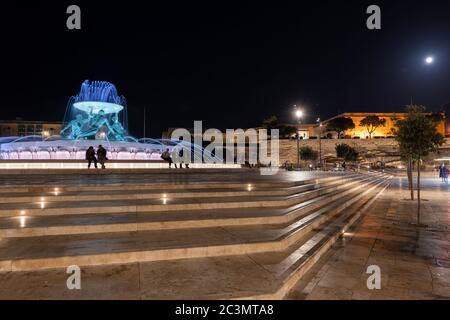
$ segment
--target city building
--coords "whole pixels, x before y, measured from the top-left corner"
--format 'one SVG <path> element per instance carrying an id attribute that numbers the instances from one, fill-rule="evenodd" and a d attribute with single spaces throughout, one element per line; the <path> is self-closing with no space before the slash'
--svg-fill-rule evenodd
<path id="1" fill-rule="evenodd" d="M 20 136 L 41 135 L 47 137 L 54 135 L 58 135 L 63 127 L 63 122 L 33 121 L 27 121 L 19 118 L 15 120 L 0 120 L 0 136 L 4 137 L 13 136 Z"/>

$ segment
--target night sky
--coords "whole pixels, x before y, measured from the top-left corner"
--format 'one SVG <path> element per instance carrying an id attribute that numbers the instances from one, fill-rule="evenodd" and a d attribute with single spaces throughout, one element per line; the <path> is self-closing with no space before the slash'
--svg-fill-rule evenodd
<path id="1" fill-rule="evenodd" d="M 284 122 L 293 122 L 292 104 L 304 104 L 308 123 L 319 116 L 324 119 L 345 111 L 402 111 L 411 100 L 426 105 L 430 110 L 437 111 L 450 101 L 450 1 L 273 1 L 269 2 L 221 1 L 80 1 L 72 1 L 2 4 L 1 13 L 2 53 L 2 102 L 0 120 L 14 119 L 62 121 L 68 98 L 78 92 L 82 81 L 86 79 L 111 81 L 128 100 L 129 125 L 131 134 L 139 137 L 143 135 L 143 109 L 147 107 L 147 136 L 160 137 L 162 130 L 168 127 L 192 127 L 194 120 L 204 120 L 204 126 L 222 129 L 257 126 L 266 116 L 276 115 Z M 366 29 L 366 7 L 371 4 L 380 5 L 382 12 L 382 29 L 373 31 Z M 79 4 L 82 12 L 82 29 L 70 31 L 66 27 L 66 7 L 71 4 Z M 431 65 L 425 65 L 424 60 L 430 54 L 436 61 Z"/>

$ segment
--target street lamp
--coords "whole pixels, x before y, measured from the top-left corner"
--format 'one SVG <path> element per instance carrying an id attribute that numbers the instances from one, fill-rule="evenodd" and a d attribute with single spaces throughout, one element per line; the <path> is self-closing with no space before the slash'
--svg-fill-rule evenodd
<path id="1" fill-rule="evenodd" d="M 300 134 L 300 129 L 299 125 L 301 124 L 301 120 L 303 116 L 303 111 L 296 105 L 294 105 L 295 111 L 295 116 L 297 119 L 298 124 L 296 140 L 297 140 L 297 168 L 301 167 L 300 166 L 300 156 L 299 152 L 300 144 L 299 146 Z"/>
<path id="2" fill-rule="evenodd" d="M 323 125 L 321 121 L 320 122 L 320 118 L 321 117 L 317 118 L 316 122 L 319 123 L 319 154 L 319 165 L 321 170 L 323 170 L 322 166 L 321 147 L 321 143 L 322 127 Z"/>

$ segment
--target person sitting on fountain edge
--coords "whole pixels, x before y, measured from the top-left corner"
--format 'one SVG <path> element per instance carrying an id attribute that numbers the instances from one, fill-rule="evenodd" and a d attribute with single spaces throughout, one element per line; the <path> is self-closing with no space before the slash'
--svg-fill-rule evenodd
<path id="1" fill-rule="evenodd" d="M 105 169 L 105 161 L 108 160 L 107 156 L 107 150 L 101 145 L 99 145 L 97 151 L 98 162 L 102 165 L 102 169 Z"/>
<path id="2" fill-rule="evenodd" d="M 92 162 L 94 162 L 94 165 L 96 169 L 97 167 L 97 161 L 94 148 L 91 146 L 87 149 L 86 154 L 86 159 L 88 162 L 88 170 L 90 167 Z"/>
<path id="3" fill-rule="evenodd" d="M 161 155 L 161 157 L 163 160 L 168 162 L 169 164 L 169 168 L 171 168 L 172 162 L 173 162 L 171 157 L 170 154 L 168 147 Z M 176 165 L 175 166 L 176 168 Z"/>

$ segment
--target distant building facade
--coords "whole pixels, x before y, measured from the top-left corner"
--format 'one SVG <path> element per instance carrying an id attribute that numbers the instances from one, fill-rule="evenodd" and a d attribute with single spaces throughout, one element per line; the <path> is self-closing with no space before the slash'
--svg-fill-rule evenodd
<path id="1" fill-rule="evenodd" d="M 59 135 L 61 130 L 63 126 L 62 122 L 31 121 L 27 121 L 19 119 L 15 120 L 0 120 L 0 136 L 4 137 L 13 136 L 21 136 L 40 135 L 46 137 L 54 135 Z"/>
<path id="2" fill-rule="evenodd" d="M 337 133 L 333 132 L 328 132 L 326 129 L 327 125 L 332 119 L 344 117 L 351 118 L 355 125 L 355 129 L 347 130 L 344 134 L 345 138 L 350 139 L 369 139 L 369 133 L 366 127 L 360 126 L 360 122 L 367 116 L 377 116 L 380 118 L 385 119 L 385 125 L 376 129 L 372 134 L 372 138 L 393 138 L 392 131 L 391 131 L 395 126 L 395 119 L 404 119 L 407 115 L 407 113 L 359 113 L 351 112 L 353 113 L 346 112 L 320 122 L 311 124 L 289 124 L 298 128 L 298 136 L 302 139 L 316 139 L 319 137 L 326 138 L 328 137 L 337 138 Z M 438 132 L 445 136 L 450 136 L 450 117 L 446 118 L 445 114 L 450 114 L 450 105 L 448 103 L 446 112 L 442 114 L 445 119 L 437 125 Z M 293 134 L 291 138 L 295 138 L 296 134 Z"/>
<path id="3" fill-rule="evenodd" d="M 344 137 L 348 139 L 369 139 L 369 133 L 366 127 L 360 126 L 360 122 L 367 116 L 377 116 L 385 120 L 384 126 L 378 127 L 372 134 L 372 138 L 393 138 L 392 131 L 391 131 L 395 126 L 395 119 L 404 119 L 408 113 L 343 113 L 321 122 L 310 124 L 283 124 L 286 126 L 292 126 L 297 128 L 297 133 L 300 139 L 316 139 L 320 137 L 325 138 L 330 137 L 337 138 L 337 134 L 334 132 L 328 132 L 326 129 L 327 125 L 332 119 L 344 117 L 351 118 L 355 125 L 355 129 L 348 130 L 344 133 Z M 443 112 L 444 120 L 438 123 L 436 130 L 444 136 L 450 136 L 450 117 L 445 117 L 445 114 L 450 114 L 450 103 L 443 108 L 447 108 L 446 113 Z M 164 139 L 170 139 L 172 132 L 177 128 L 170 128 L 163 132 L 162 137 Z M 193 128 L 187 128 L 189 132 L 193 133 Z M 295 139 L 296 133 L 292 134 L 291 139 Z M 226 137 L 224 136 L 222 141 L 226 142 Z"/>
<path id="4" fill-rule="evenodd" d="M 368 116 L 377 116 L 382 119 L 385 119 L 385 123 L 384 126 L 378 127 L 372 134 L 372 138 L 387 138 L 392 137 L 392 129 L 395 128 L 395 119 L 403 119 L 407 117 L 407 113 L 343 113 L 336 116 L 326 120 L 322 122 L 324 132 L 326 131 L 326 127 L 328 122 L 333 119 L 342 117 L 351 118 L 355 125 L 355 129 L 347 130 L 344 134 L 345 138 L 356 139 L 365 139 L 369 138 L 369 133 L 366 127 L 360 125 L 361 121 Z M 437 124 L 437 131 L 444 136 L 446 135 L 446 122 L 445 115 L 443 112 L 444 120 Z M 316 124 L 316 126 L 316 132 L 318 129 Z"/>
<path id="5" fill-rule="evenodd" d="M 450 103 L 447 104 L 443 107 L 446 116 L 445 123 L 445 135 L 446 137 L 450 137 Z"/>

